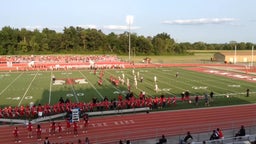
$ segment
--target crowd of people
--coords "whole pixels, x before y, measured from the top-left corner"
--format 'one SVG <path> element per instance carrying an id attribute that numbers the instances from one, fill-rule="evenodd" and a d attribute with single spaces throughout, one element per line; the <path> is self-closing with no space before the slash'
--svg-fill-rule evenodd
<path id="1" fill-rule="evenodd" d="M 52 105 L 48 104 L 40 105 L 42 104 L 34 105 L 36 104 L 23 106 L 24 105 L 14 107 L 10 106 L 2 108 L 0 108 L 0 118 L 35 118 L 43 116 L 47 116 L 60 113 L 67 112 L 67 113 L 71 112 L 71 110 L 75 108 L 79 108 L 82 114 L 83 113 L 97 111 L 111 110 L 116 109 L 126 109 L 133 108 L 148 107 L 152 109 L 161 108 L 167 107 L 172 105 L 175 106 L 177 101 L 188 101 L 193 98 L 192 97 L 188 99 L 179 97 L 175 97 L 162 95 L 160 97 L 154 96 L 156 97 L 147 97 L 146 98 L 145 93 L 141 92 L 138 97 L 134 96 L 133 92 L 129 92 L 126 96 L 119 94 L 117 97 L 110 100 L 106 97 L 102 100 L 100 102 L 97 98 L 93 98 L 91 102 L 71 102 L 68 98 L 65 100 L 61 97 L 58 103 Z"/>
<path id="2" fill-rule="evenodd" d="M 213 141 L 224 140 L 224 135 L 223 131 L 219 128 L 215 129 L 211 132 L 213 133 L 211 134 L 209 139 L 202 142 L 204 144 L 207 142 L 205 141 Z M 183 139 L 180 139 L 180 144 L 192 144 L 194 140 L 193 136 L 191 134 L 189 130 L 186 135 Z M 237 133 L 235 133 L 234 138 L 242 139 L 242 137 L 246 135 L 246 131 L 244 125 L 241 125 L 241 127 Z"/>
<path id="3" fill-rule="evenodd" d="M 43 139 L 44 144 L 50 144 L 50 139 L 48 138 L 51 137 L 51 136 L 61 138 L 62 135 L 69 134 L 67 135 L 73 134 L 75 137 L 79 135 L 77 133 L 87 131 L 89 122 L 89 117 L 85 116 L 81 122 L 76 122 L 70 123 L 72 122 L 68 119 L 66 120 L 65 124 L 60 123 L 62 122 L 55 123 L 53 120 L 50 124 L 49 127 L 44 129 L 48 129 L 48 131 L 46 131 L 48 135 L 43 135 L 45 136 L 44 141 Z M 42 137 L 42 128 L 40 124 L 37 124 L 35 128 L 33 126 L 30 122 L 27 126 L 28 138 L 33 138 L 32 130 L 36 132 L 36 139 L 41 141 Z M 224 140 L 224 134 L 220 128 L 218 128 L 213 130 L 211 135 L 210 136 L 209 140 L 206 140 L 202 142 L 205 143 L 208 141 Z M 189 130 L 186 135 L 182 140 L 181 138 L 179 144 L 192 144 L 194 140 L 194 138 L 190 132 Z M 22 142 L 19 131 L 18 126 L 16 126 L 13 131 L 13 134 L 15 143 L 19 143 Z M 246 131 L 244 125 L 241 125 L 241 127 L 237 133 L 235 133 L 234 137 L 240 139 L 244 136 L 246 135 Z M 167 139 L 164 134 L 163 134 L 156 144 L 167 144 Z M 85 136 L 85 140 L 83 142 L 79 137 L 77 144 L 89 144 L 90 142 L 89 138 Z M 130 140 L 121 140 L 117 143 L 122 144 L 131 144 Z M 83 127 L 79 127 L 78 125 L 83 125 Z M 64 142 L 65 144 L 69 144 L 69 142 Z M 51 143 L 51 144 L 55 144 L 53 143 Z M 64 125 L 66 126 L 61 126 Z M 70 142 L 73 143 L 75 142 Z"/>
<path id="4" fill-rule="evenodd" d="M 2 63 L 5 62 L 10 61 L 14 63 L 28 63 L 32 61 L 34 61 L 40 63 L 81 63 L 88 62 L 91 60 L 92 60 L 96 62 L 107 62 L 105 61 L 114 62 L 121 61 L 117 56 L 113 55 L 27 55 L 29 56 L 13 55 L 15 56 L 11 56 L 1 57 L 0 59 Z"/>
<path id="5" fill-rule="evenodd" d="M 126 64 L 130 65 L 128 63 L 123 61 L 115 55 L 37 55 L 23 56 L 13 55 L 15 56 L 10 56 L 0 57 L 0 64 L 4 64 L 2 65 L 8 67 L 10 71 L 13 70 L 19 71 L 38 70 L 66 70 L 82 68 L 94 68 L 94 67 L 111 69 L 116 68 L 124 68 Z"/>
<path id="6" fill-rule="evenodd" d="M 50 144 L 50 140 L 48 138 L 52 136 L 55 137 L 62 138 L 62 136 L 73 134 L 75 138 L 76 137 L 77 137 L 79 133 L 87 133 L 89 123 L 89 119 L 88 115 L 86 115 L 83 117 L 83 121 L 75 122 L 77 121 L 71 121 L 71 119 L 65 119 L 67 120 L 63 123 L 64 122 L 58 122 L 52 121 L 49 125 L 49 127 L 46 127 L 42 128 L 42 127 L 40 123 L 34 125 L 30 122 L 26 125 L 27 133 L 27 137 L 28 139 L 32 139 L 34 136 L 37 140 L 41 141 L 42 140 L 42 136 L 46 136 L 44 142 L 44 144 Z M 13 134 L 15 143 L 19 143 L 22 142 L 22 137 L 21 139 L 20 134 L 18 126 L 16 126 L 13 131 Z M 85 144 L 89 144 L 90 142 L 88 137 L 86 137 L 85 140 Z M 43 135 L 43 128 L 46 134 Z M 80 127 L 81 124 L 84 127 Z M 82 141 L 81 143 L 78 144 L 82 144 Z"/>

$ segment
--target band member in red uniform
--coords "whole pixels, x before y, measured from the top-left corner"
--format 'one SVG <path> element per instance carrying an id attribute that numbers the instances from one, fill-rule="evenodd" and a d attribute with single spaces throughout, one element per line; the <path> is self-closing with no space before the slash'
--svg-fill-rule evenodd
<path id="1" fill-rule="evenodd" d="M 32 131 L 33 127 L 30 121 L 27 126 L 28 134 L 28 138 L 32 138 L 33 136 L 32 135 Z"/>
<path id="2" fill-rule="evenodd" d="M 61 138 L 62 128 L 60 121 L 58 124 L 58 130 L 59 138 Z"/>
<path id="3" fill-rule="evenodd" d="M 176 106 L 176 97 L 174 95 L 173 100 L 172 102 L 174 106 Z"/>
<path id="4" fill-rule="evenodd" d="M 19 132 L 18 127 L 15 127 L 14 131 L 13 132 L 14 137 L 15 141 L 15 143 L 20 142 L 21 142 L 19 138 Z"/>
<path id="5" fill-rule="evenodd" d="M 36 131 L 37 135 L 37 139 L 40 140 L 41 140 L 41 138 L 42 130 L 40 124 L 38 124 L 37 127 Z"/>
<path id="6" fill-rule="evenodd" d="M 70 129 L 71 127 L 70 120 L 68 118 L 66 121 L 66 134 L 70 134 L 71 133 Z"/>
<path id="7" fill-rule="evenodd" d="M 87 131 L 89 123 L 89 119 L 88 115 L 85 115 L 83 119 L 84 119 L 84 124 L 83 122 L 84 126 L 84 129 L 83 134 L 84 132 L 87 133 Z"/>
<path id="8" fill-rule="evenodd" d="M 74 136 L 78 136 L 78 126 L 77 122 L 73 122 L 73 126 L 74 130 L 73 128 L 74 132 Z"/>
<path id="9" fill-rule="evenodd" d="M 50 129 L 50 134 L 56 135 L 55 134 L 56 126 L 54 121 L 53 121 L 50 126 L 51 130 Z"/>

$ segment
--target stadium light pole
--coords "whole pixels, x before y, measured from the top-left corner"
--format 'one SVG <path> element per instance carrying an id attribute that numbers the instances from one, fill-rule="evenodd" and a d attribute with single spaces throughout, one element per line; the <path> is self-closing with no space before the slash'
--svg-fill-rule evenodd
<path id="1" fill-rule="evenodd" d="M 253 67 L 254 57 L 254 44 L 252 47 L 252 58 L 251 63 L 252 61 L 251 66 L 252 67 Z"/>
<path id="2" fill-rule="evenodd" d="M 234 64 L 236 64 L 237 60 L 237 48 L 235 44 L 235 48 L 234 59 Z"/>
<path id="3" fill-rule="evenodd" d="M 130 63 L 131 49 L 131 35 L 130 37 L 131 29 L 131 25 L 133 22 L 133 16 L 129 15 L 127 16 L 126 17 L 126 23 L 128 24 L 128 28 L 129 34 L 128 35 L 129 43 L 129 47 L 128 45 L 129 49 L 129 59 L 128 57 Z"/>

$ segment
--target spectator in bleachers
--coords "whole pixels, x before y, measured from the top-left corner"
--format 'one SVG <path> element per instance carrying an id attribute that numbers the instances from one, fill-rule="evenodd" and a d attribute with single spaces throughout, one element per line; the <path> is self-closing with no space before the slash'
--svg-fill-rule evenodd
<path id="1" fill-rule="evenodd" d="M 219 128 L 217 128 L 217 132 L 220 139 L 224 139 L 224 136 L 222 130 Z"/>
<path id="2" fill-rule="evenodd" d="M 121 141 L 120 139 L 119 144 L 124 144 L 122 140 Z"/>
<path id="3" fill-rule="evenodd" d="M 213 133 L 211 135 L 209 140 L 214 140 L 219 139 L 219 136 L 216 130 L 213 130 Z"/>
<path id="4" fill-rule="evenodd" d="M 192 142 L 193 138 L 190 132 L 191 131 L 188 131 L 186 136 L 185 137 L 181 142 L 181 144 L 190 144 Z"/>
<path id="5" fill-rule="evenodd" d="M 158 143 L 156 144 L 166 144 L 167 142 L 167 138 L 166 140 L 165 135 L 161 135 L 163 136 L 160 138 Z"/>
<path id="6" fill-rule="evenodd" d="M 246 132 L 244 126 L 242 125 L 240 129 L 236 134 L 235 137 L 241 136 L 245 136 L 246 134 Z"/>
<path id="7" fill-rule="evenodd" d="M 127 139 L 126 144 L 131 144 L 130 140 L 128 140 Z"/>

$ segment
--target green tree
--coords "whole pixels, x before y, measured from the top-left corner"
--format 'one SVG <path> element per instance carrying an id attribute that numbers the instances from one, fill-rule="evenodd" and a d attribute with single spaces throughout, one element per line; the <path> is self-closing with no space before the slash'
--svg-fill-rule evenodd
<path id="1" fill-rule="evenodd" d="M 107 47 L 110 51 L 111 53 L 116 52 L 117 52 L 117 50 L 119 43 L 118 36 L 112 32 L 106 36 L 107 43 Z"/>
<path id="2" fill-rule="evenodd" d="M 148 54 L 152 54 L 153 44 L 152 46 L 151 40 L 146 38 L 143 36 L 139 36 L 136 40 L 136 53 L 143 54 L 143 55 Z"/>
<path id="3" fill-rule="evenodd" d="M 154 52 L 156 55 L 170 53 L 168 54 L 173 53 L 174 53 L 174 46 L 175 42 L 174 39 L 171 38 L 169 34 L 165 33 L 160 33 L 162 34 L 157 34 L 157 35 L 153 37 L 152 43 L 154 48 Z"/>

